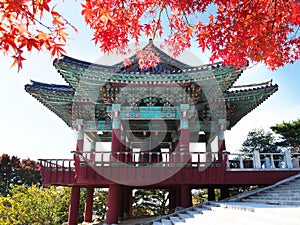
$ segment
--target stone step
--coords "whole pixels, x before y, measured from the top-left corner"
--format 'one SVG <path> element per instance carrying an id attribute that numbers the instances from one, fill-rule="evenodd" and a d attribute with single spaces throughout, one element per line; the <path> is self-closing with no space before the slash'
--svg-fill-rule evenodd
<path id="1" fill-rule="evenodd" d="M 186 222 L 180 218 L 176 216 L 170 216 L 170 221 L 173 221 L 171 222 L 178 224 L 176 223 L 182 222 Z"/>
<path id="2" fill-rule="evenodd" d="M 296 190 L 300 189 L 300 185 L 296 184 L 298 185 L 294 185 L 290 184 L 291 185 L 282 185 L 277 187 L 276 189 L 283 190 L 289 190 L 298 189 Z"/>
<path id="3" fill-rule="evenodd" d="M 183 220 L 190 219 L 188 218 L 193 218 L 193 216 L 185 213 L 178 213 L 178 217 L 182 219 Z"/>
<path id="4" fill-rule="evenodd" d="M 251 196 L 247 199 L 258 200 L 256 199 L 261 200 L 259 199 L 264 200 L 283 200 L 296 201 L 300 201 L 300 198 L 299 197 L 285 196 L 275 196 L 277 197 L 271 196 L 266 195 L 264 196 Z"/>
<path id="5" fill-rule="evenodd" d="M 253 199 L 254 200 L 248 199 L 244 199 L 241 201 L 246 202 L 250 202 L 257 203 L 278 205 L 289 205 L 300 206 L 300 201 L 293 201 L 285 200 L 287 201 L 283 200 L 269 200 Z"/>
<path id="6" fill-rule="evenodd" d="M 162 225 L 162 223 L 160 222 L 153 222 L 152 225 Z"/>
<path id="7" fill-rule="evenodd" d="M 223 208 L 213 208 L 211 214 L 210 212 L 202 214 L 204 215 L 201 217 L 201 221 L 204 216 L 205 217 L 212 220 L 213 217 L 213 223 L 211 224 L 217 225 L 221 225 L 219 224 L 226 225 L 240 224 L 247 225 L 253 225 L 253 221 L 252 223 L 244 222 L 246 223 L 240 223 L 240 221 L 244 219 L 244 216 L 242 216 L 241 218 L 240 213 L 242 211 L 238 210 Z"/>
<path id="8" fill-rule="evenodd" d="M 177 225 L 181 224 L 185 224 L 185 221 L 176 216 L 170 216 L 170 221 L 172 221 L 172 223 Z"/>
<path id="9" fill-rule="evenodd" d="M 281 207 L 277 208 L 276 206 L 267 208 L 253 208 L 249 207 L 248 210 L 242 210 L 243 208 L 242 206 L 239 210 L 239 208 L 235 206 L 237 208 L 225 208 L 221 211 L 214 211 L 216 212 L 213 217 L 216 215 L 221 216 L 228 221 L 227 216 L 232 217 L 237 220 L 234 224 L 240 224 L 244 225 L 249 224 L 257 224 L 258 220 L 260 224 L 295 224 L 299 225 L 300 215 L 298 212 L 299 208 L 297 207 Z M 257 207 L 263 207 L 258 205 L 257 205 Z M 289 223 L 286 223 L 288 219 Z M 248 207 L 244 207 L 245 209 Z"/>
<path id="10" fill-rule="evenodd" d="M 254 196 L 262 196 L 266 195 L 273 196 L 282 196 L 283 193 L 279 192 L 281 193 L 272 192 L 268 192 L 270 193 L 259 193 Z M 284 193 L 287 194 L 289 196 L 300 196 L 300 193 L 298 192 L 292 192 L 290 193 Z"/>
<path id="11" fill-rule="evenodd" d="M 171 221 L 167 219 L 161 219 L 161 224 L 164 225 L 173 225 Z"/>
<path id="12" fill-rule="evenodd" d="M 195 207 L 193 207 L 193 210 L 198 213 L 202 214 L 203 208 Z"/>
<path id="13" fill-rule="evenodd" d="M 199 214 L 199 212 L 195 211 L 191 210 L 193 209 L 189 209 L 184 212 L 192 217 L 194 217 L 195 214 Z"/>
<path id="14" fill-rule="evenodd" d="M 299 190 L 294 189 L 288 190 L 274 189 L 275 190 L 271 190 L 267 192 L 260 192 L 266 194 L 270 193 L 274 193 L 287 194 L 298 193 L 300 192 L 300 188 Z"/>

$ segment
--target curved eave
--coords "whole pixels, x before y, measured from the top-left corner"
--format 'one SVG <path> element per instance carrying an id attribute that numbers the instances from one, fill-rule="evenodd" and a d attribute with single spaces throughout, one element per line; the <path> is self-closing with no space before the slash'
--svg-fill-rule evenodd
<path id="1" fill-rule="evenodd" d="M 65 56 L 63 58 L 54 62 L 55 67 L 65 80 L 72 87 L 77 91 L 80 91 L 79 86 L 85 88 L 92 86 L 96 86 L 101 87 L 109 83 L 113 83 L 122 85 L 137 84 L 143 83 L 151 85 L 155 85 L 156 83 L 167 84 L 176 84 L 192 82 L 201 85 L 218 85 L 222 91 L 228 90 L 241 74 L 243 70 L 228 66 L 221 66 L 220 64 L 212 65 L 205 65 L 195 68 L 169 74 L 150 74 L 132 73 L 128 74 L 114 73 L 108 69 L 99 68 L 98 70 L 91 70 L 91 67 L 81 66 L 82 62 L 77 65 L 76 60 L 72 62 L 71 58 L 67 56 L 67 60 L 64 60 Z M 86 89 L 81 92 L 85 93 Z"/>
<path id="2" fill-rule="evenodd" d="M 72 117 L 71 113 L 72 107 L 72 101 L 74 97 L 74 89 L 69 86 L 64 85 L 60 85 L 48 84 L 32 81 L 31 82 L 33 83 L 25 85 L 25 91 L 37 99 L 37 100 L 63 120 L 69 127 L 72 127 Z"/>
<path id="3" fill-rule="evenodd" d="M 233 91 L 229 91 L 225 92 L 225 97 L 227 105 L 231 108 L 227 109 L 228 120 L 230 121 L 229 129 L 230 128 L 232 127 L 245 116 L 261 104 L 274 93 L 278 90 L 278 85 L 276 84 L 274 85 L 270 84 L 265 86 L 248 89 L 239 90 Z"/>

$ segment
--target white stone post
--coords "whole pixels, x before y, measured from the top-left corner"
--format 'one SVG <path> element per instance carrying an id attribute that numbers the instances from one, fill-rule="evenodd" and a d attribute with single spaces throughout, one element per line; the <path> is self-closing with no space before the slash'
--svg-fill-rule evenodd
<path id="1" fill-rule="evenodd" d="M 259 168 L 259 169 L 261 168 L 261 164 L 260 155 L 258 150 L 254 150 L 253 153 L 253 164 L 254 168 Z"/>
<path id="2" fill-rule="evenodd" d="M 293 168 L 292 160 L 290 151 L 289 150 L 285 150 L 287 151 L 284 151 L 284 159 L 286 166 L 286 168 Z"/>

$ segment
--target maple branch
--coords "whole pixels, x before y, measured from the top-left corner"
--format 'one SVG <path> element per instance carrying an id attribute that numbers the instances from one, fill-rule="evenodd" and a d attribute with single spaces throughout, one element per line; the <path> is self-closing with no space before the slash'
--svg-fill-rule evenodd
<path id="1" fill-rule="evenodd" d="M 167 6 L 166 9 L 166 15 L 169 22 L 170 24 L 170 15 L 169 17 Z M 173 30 L 173 29 L 171 26 L 170 28 L 171 34 Z"/>
<path id="2" fill-rule="evenodd" d="M 274 15 L 272 27 L 272 30 L 274 30 L 275 25 L 276 21 L 277 7 L 277 0 L 274 0 L 273 4 L 274 2 Z"/>
<path id="3" fill-rule="evenodd" d="M 155 29 L 153 33 L 153 35 L 152 39 L 154 40 L 155 38 L 159 23 L 161 20 L 162 13 L 165 8 L 166 7 L 161 7 L 160 11 L 159 12 L 158 18 Z M 163 4 L 164 6 L 166 5 L 164 4 Z"/>
<path id="4" fill-rule="evenodd" d="M 185 10 L 183 10 L 182 4 L 180 0 L 178 0 L 179 6 L 180 4 L 181 10 L 182 12 L 186 22 L 189 27 L 190 25 L 190 24 L 187 17 Z"/>
<path id="5" fill-rule="evenodd" d="M 34 14 L 33 14 L 25 9 L 24 8 L 24 7 L 20 5 L 19 1 L 15 0 L 15 2 L 19 7 L 23 13 L 23 15 L 24 15 L 26 19 L 28 19 L 34 23 L 35 22 L 39 23 L 39 24 L 47 29 L 52 33 L 54 32 L 53 29 L 54 28 L 50 28 L 52 27 L 46 25 L 40 21 L 35 18 Z"/>
<path id="6" fill-rule="evenodd" d="M 288 39 L 291 40 L 297 37 L 297 35 L 300 29 L 300 27 L 299 25 L 295 31 L 293 36 Z"/>

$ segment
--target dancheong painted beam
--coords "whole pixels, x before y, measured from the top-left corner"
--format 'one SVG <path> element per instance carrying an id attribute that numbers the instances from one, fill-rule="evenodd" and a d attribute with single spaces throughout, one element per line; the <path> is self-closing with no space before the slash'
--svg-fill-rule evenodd
<path id="1" fill-rule="evenodd" d="M 190 66 L 170 57 L 151 42 L 145 47 L 151 47 L 161 60 L 156 67 L 148 68 L 139 68 L 136 54 L 131 57 L 133 64 L 126 66 L 119 62 L 112 66 L 94 64 L 66 56 L 54 61 L 54 65 L 68 85 L 47 84 L 34 81 L 25 86 L 25 90 L 58 116 L 69 126 L 78 132 L 78 140 L 73 159 L 53 159 L 41 160 L 43 184 L 72 186 L 72 191 L 69 215 L 69 225 L 78 224 L 79 194 L 80 188 L 87 188 L 85 221 L 90 222 L 92 218 L 93 194 L 94 188 L 101 187 L 109 188 L 108 204 L 109 208 L 106 218 L 106 224 L 118 223 L 119 218 L 131 212 L 131 203 L 132 190 L 138 188 L 162 188 L 170 190 L 170 209 L 180 206 L 186 207 L 192 204 L 191 188 L 209 188 L 211 194 L 213 188 L 226 188 L 236 185 L 270 184 L 297 172 L 291 168 L 262 170 L 261 168 L 253 168 L 253 165 L 260 165 L 260 162 L 251 163 L 230 159 L 231 155 L 226 150 L 224 131 L 231 128 L 246 115 L 278 90 L 278 86 L 268 82 L 234 87 L 234 83 L 241 75 L 244 69 L 218 64 L 210 65 Z M 109 150 L 101 149 L 101 142 L 111 142 Z M 90 149 L 85 149 L 85 142 L 90 142 Z M 272 165 L 280 165 L 274 161 Z M 120 204 L 119 199 L 125 199 Z M 237 169 L 236 165 L 243 165 Z"/>

